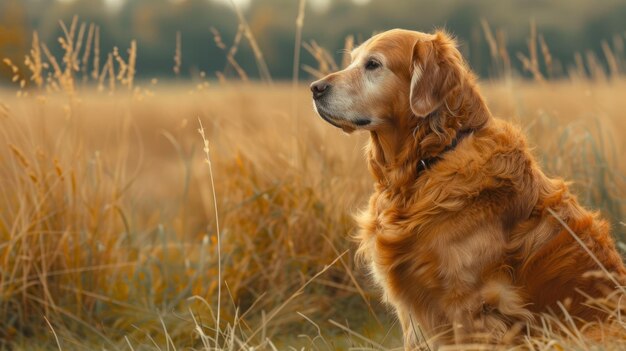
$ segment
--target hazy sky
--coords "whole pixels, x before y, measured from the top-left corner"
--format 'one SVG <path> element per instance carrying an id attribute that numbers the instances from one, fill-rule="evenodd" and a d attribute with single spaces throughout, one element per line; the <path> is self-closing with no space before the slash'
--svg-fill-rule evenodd
<path id="1" fill-rule="evenodd" d="M 322 9 L 327 6 L 333 0 L 306 0 L 308 3 L 317 8 Z M 225 3 L 229 3 L 232 1 L 244 7 L 254 0 L 207 0 L 208 1 L 212 1 Z M 107 4 L 113 8 L 119 7 L 123 3 L 126 1 L 133 1 L 131 0 L 104 0 Z M 368 2 L 371 0 L 351 0 L 357 4 L 363 4 Z M 63 2 L 71 2 L 78 1 L 80 0 L 57 0 Z M 185 0 L 169 0 L 173 3 L 179 2 Z M 262 0 L 255 0 L 260 1 Z"/>

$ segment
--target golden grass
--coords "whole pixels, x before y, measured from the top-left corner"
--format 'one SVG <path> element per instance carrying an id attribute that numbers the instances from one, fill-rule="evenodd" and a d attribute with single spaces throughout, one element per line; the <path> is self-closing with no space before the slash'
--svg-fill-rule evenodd
<path id="1" fill-rule="evenodd" d="M 351 216 L 365 201 L 372 188 L 361 149 L 368 136 L 364 134 L 346 135 L 323 122 L 313 114 L 305 84 L 271 84 L 260 51 L 255 52 L 265 84 L 249 82 L 234 58 L 241 39 L 255 40 L 244 20 L 230 48 L 213 32 L 242 83 L 227 82 L 225 73 L 218 75 L 220 85 L 210 85 L 203 74 L 201 85 L 160 86 L 155 80 L 147 90 L 135 81 L 136 43 L 132 42 L 126 55 L 114 49 L 100 66 L 99 26 L 79 24 L 76 18 L 64 32 L 65 55 L 59 63 L 35 34 L 27 65 L 34 85 L 30 90 L 11 61 L 19 88 L 18 99 L 13 91 L 0 91 L 0 258 L 0 346 L 15 349 L 146 349 L 165 350 L 181 348 L 236 350 L 254 347 L 278 351 L 289 347 L 320 350 L 345 349 L 393 349 L 401 346 L 398 329 L 359 268 L 352 262 L 353 248 L 349 238 L 355 228 Z M 601 210 L 613 223 L 616 236 L 626 239 L 624 222 L 624 166 L 621 155 L 626 151 L 623 90 L 626 82 L 612 74 L 610 79 L 585 80 L 583 73 L 555 83 L 542 73 L 535 44 L 529 42 L 528 69 L 537 80 L 529 83 L 513 78 L 503 33 L 490 34 L 493 59 L 505 80 L 484 84 L 483 90 L 495 115 L 521 123 L 548 173 L 570 178 L 584 203 Z M 584 337 L 579 328 L 547 319 L 536 337 L 524 339 L 524 347 L 534 349 L 623 349 L 626 335 L 623 307 L 599 300 L 598 305 L 614 312 L 614 320 L 600 327 L 605 335 L 594 340 Z M 316 75 L 337 67 L 330 54 L 312 42 L 304 47 L 319 59 L 320 67 L 307 70 Z M 534 29 L 544 61 L 548 65 L 549 49 Z M 83 84 L 87 81 L 97 82 L 98 88 Z"/>
<path id="2" fill-rule="evenodd" d="M 222 86 L 198 91 L 164 87 L 141 99 L 131 93 L 117 92 L 114 96 L 86 91 L 74 97 L 48 95 L 6 100 L 7 116 L 0 121 L 3 145 L 0 149 L 2 189 L 0 258 L 2 262 L 0 317 L 6 340 L 22 345 L 35 341 L 54 348 L 54 336 L 42 321 L 47 316 L 63 347 L 70 349 L 86 343 L 123 347 L 127 344 L 150 346 L 152 337 L 157 344 L 199 345 L 197 325 L 214 346 L 218 279 L 214 206 L 196 118 L 201 118 L 210 145 L 222 239 L 223 291 L 220 339 L 223 347 L 229 342 L 228 335 L 235 333 L 242 343 L 269 345 L 267 339 L 307 346 L 308 341 L 289 337 L 296 333 L 315 333 L 315 328 L 301 314 L 320 326 L 325 342 L 364 344 L 326 321 L 330 318 L 382 344 L 398 345 L 398 340 L 381 342 L 393 322 L 377 304 L 377 296 L 353 262 L 349 235 L 355 227 L 350 215 L 363 204 L 372 186 L 361 150 L 367 135 L 345 135 L 321 122 L 310 109 L 307 87 L 299 86 L 296 96 L 301 129 L 297 139 L 304 151 L 300 164 L 292 163 L 292 87 L 286 84 L 269 90 L 254 84 Z M 626 128 L 620 113 L 626 104 L 617 93 L 626 87 L 626 82 L 535 85 L 520 82 L 487 84 L 484 89 L 494 113 L 523 124 L 549 172 L 575 179 L 583 201 L 605 209 L 606 217 L 623 210 L 623 167 L 618 158 L 626 149 L 622 135 Z M 585 161 L 582 156 L 600 152 L 598 157 Z M 615 233 L 622 236 L 625 228 L 616 226 Z M 325 273 L 310 281 L 320 270 Z M 615 156 L 606 149 L 615 147 Z M 332 267 L 324 267 L 339 258 Z"/>

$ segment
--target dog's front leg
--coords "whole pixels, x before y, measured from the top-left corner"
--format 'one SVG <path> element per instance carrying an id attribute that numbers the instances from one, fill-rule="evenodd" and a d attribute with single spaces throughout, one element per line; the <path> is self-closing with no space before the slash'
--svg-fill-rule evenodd
<path id="1" fill-rule="evenodd" d="M 523 325 L 532 321 L 533 315 L 527 308 L 517 288 L 513 286 L 505 275 L 495 275 L 488 281 L 484 283 L 478 291 L 467 295 L 455 304 L 451 304 L 448 313 L 454 334 L 454 341 L 458 344 L 473 342 L 500 343 L 513 325 Z"/>

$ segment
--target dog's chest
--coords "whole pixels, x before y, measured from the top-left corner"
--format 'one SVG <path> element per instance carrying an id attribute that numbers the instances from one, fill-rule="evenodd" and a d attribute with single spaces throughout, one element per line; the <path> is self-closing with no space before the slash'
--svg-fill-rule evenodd
<path id="1" fill-rule="evenodd" d="M 385 294 L 384 300 L 393 304 L 403 303 L 438 313 L 432 307 L 446 305 L 442 301 L 448 297 L 465 294 L 480 283 L 480 273 L 499 258 L 502 238 L 494 231 L 483 228 L 464 233 L 461 240 L 454 229 L 462 226 L 460 222 L 453 221 L 425 222 L 418 231 L 410 222 L 411 212 L 383 193 L 373 195 L 369 210 L 370 223 L 362 226 L 362 230 L 370 232 L 365 235 L 372 276 L 378 285 L 382 287 Z M 410 218 L 405 221 L 398 218 Z"/>
<path id="2" fill-rule="evenodd" d="M 361 229 L 370 232 L 363 236 L 367 238 L 369 255 L 371 259 L 370 270 L 376 283 L 383 288 L 387 299 L 394 299 L 394 296 L 410 294 L 420 299 L 429 300 L 430 293 L 435 294 L 443 287 L 442 277 L 447 273 L 442 271 L 442 267 L 447 267 L 446 259 L 428 238 L 428 233 L 417 234 L 409 225 L 403 226 L 399 219 L 410 215 L 405 203 L 400 204 L 398 200 L 392 198 L 387 194 L 381 193 L 375 196 L 371 204 L 369 217 L 371 222 Z M 394 238 L 409 238 L 409 240 L 394 242 Z M 413 292 L 402 291 L 408 288 Z M 454 266 L 456 262 L 451 262 Z"/>

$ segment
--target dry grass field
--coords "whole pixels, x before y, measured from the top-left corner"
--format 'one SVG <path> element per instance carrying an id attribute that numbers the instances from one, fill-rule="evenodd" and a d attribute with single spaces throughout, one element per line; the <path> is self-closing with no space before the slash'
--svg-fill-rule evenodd
<path id="1" fill-rule="evenodd" d="M 367 134 L 347 135 L 321 121 L 312 110 L 307 85 L 201 80 L 195 83 L 133 82 L 132 53 L 126 62 L 130 70 L 101 79 L 106 88 L 100 91 L 78 80 L 80 67 L 65 69 L 63 65 L 38 88 L 2 90 L 0 98 L 0 346 L 8 349 L 245 350 L 382 350 L 402 348 L 398 328 L 361 269 L 353 261 L 354 247 L 350 237 L 356 227 L 350 215 L 363 206 L 372 186 L 362 150 Z M 616 75 L 605 79 L 570 78 L 557 81 L 527 81 L 509 78 L 481 84 L 494 115 L 521 124 L 548 174 L 570 179 L 583 204 L 598 209 L 612 221 L 614 233 L 621 240 L 626 240 L 626 198 L 624 154 L 626 150 L 626 82 Z M 587 349 L 618 350 L 626 348 L 626 321 L 623 306 L 600 302 L 599 306 L 615 311 L 613 320 L 601 329 L 607 333 L 593 341 L 574 325 L 547 323 L 520 347 L 541 350 Z M 208 146 L 207 150 L 199 131 L 201 121 Z M 68 56 L 58 62 L 75 62 L 70 48 Z M 486 344 L 463 349 L 493 349 Z"/>

